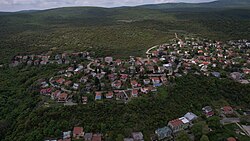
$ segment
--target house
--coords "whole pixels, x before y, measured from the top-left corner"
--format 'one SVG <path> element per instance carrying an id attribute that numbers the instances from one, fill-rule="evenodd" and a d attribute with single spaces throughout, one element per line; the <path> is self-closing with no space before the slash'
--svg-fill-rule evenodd
<path id="1" fill-rule="evenodd" d="M 42 89 L 40 90 L 40 94 L 45 95 L 50 95 L 52 91 L 52 88 L 45 88 L 47 89 Z"/>
<path id="2" fill-rule="evenodd" d="M 234 72 L 230 74 L 231 78 L 235 80 L 240 80 L 242 78 L 242 74 L 238 72 Z"/>
<path id="3" fill-rule="evenodd" d="M 102 93 L 100 92 L 96 92 L 95 96 L 95 100 L 101 100 L 102 98 Z"/>
<path id="4" fill-rule="evenodd" d="M 149 87 L 142 87 L 140 90 L 141 92 L 146 94 L 150 92 Z"/>
<path id="5" fill-rule="evenodd" d="M 75 139 L 79 139 L 84 137 L 84 134 L 83 127 L 74 127 L 73 132 L 73 138 Z"/>
<path id="6" fill-rule="evenodd" d="M 58 90 L 56 91 L 51 94 L 51 98 L 52 100 L 56 100 L 59 96 L 61 93 L 61 92 L 62 91 Z"/>
<path id="7" fill-rule="evenodd" d="M 119 59 L 118 59 L 114 62 L 116 62 L 116 66 L 117 64 L 118 66 L 122 64 L 122 61 Z"/>
<path id="8" fill-rule="evenodd" d="M 220 78 L 221 74 L 218 72 L 211 72 L 211 74 L 215 77 Z"/>
<path id="9" fill-rule="evenodd" d="M 138 90 L 137 89 L 133 89 L 131 92 L 131 96 L 134 97 L 138 97 Z"/>
<path id="10" fill-rule="evenodd" d="M 124 140 L 122 141 L 134 141 L 134 139 L 132 138 L 124 138 Z"/>
<path id="11" fill-rule="evenodd" d="M 105 95 L 106 97 L 106 99 L 112 99 L 114 94 L 112 91 L 110 91 Z"/>
<path id="12" fill-rule="evenodd" d="M 162 84 L 159 77 L 152 77 L 151 79 L 153 83 L 154 86 L 157 87 L 161 86 Z"/>
<path id="13" fill-rule="evenodd" d="M 73 72 L 74 70 L 74 68 L 73 67 L 69 67 L 66 71 L 67 72 Z"/>
<path id="14" fill-rule="evenodd" d="M 67 132 L 63 132 L 63 139 L 70 139 L 71 137 L 71 131 L 65 131 Z"/>
<path id="15" fill-rule="evenodd" d="M 188 122 L 191 122 L 197 119 L 198 117 L 198 116 L 191 112 L 189 112 L 185 114 L 184 117 L 190 121 Z"/>
<path id="16" fill-rule="evenodd" d="M 111 81 L 113 81 L 117 78 L 115 74 L 111 73 L 113 74 L 109 74 L 108 76 Z"/>
<path id="17" fill-rule="evenodd" d="M 234 113 L 234 111 L 232 107 L 230 106 L 225 106 L 221 108 L 222 113 L 226 115 L 229 115 Z"/>
<path id="18" fill-rule="evenodd" d="M 78 90 L 79 86 L 79 84 L 78 83 L 74 83 L 73 88 L 73 89 Z"/>
<path id="19" fill-rule="evenodd" d="M 132 136 L 134 140 L 135 141 L 144 141 L 142 132 L 134 132 L 133 131 Z"/>
<path id="20" fill-rule="evenodd" d="M 131 86 L 134 88 L 138 86 L 138 82 L 136 80 L 132 80 L 131 82 Z"/>
<path id="21" fill-rule="evenodd" d="M 92 138 L 93 134 L 91 133 L 85 133 L 84 137 L 84 141 L 92 141 Z"/>
<path id="22" fill-rule="evenodd" d="M 151 80 L 149 79 L 144 79 L 143 81 L 145 85 L 146 85 L 150 84 Z"/>
<path id="23" fill-rule="evenodd" d="M 84 105 L 87 104 L 88 100 L 88 97 L 82 97 L 82 102 Z"/>
<path id="24" fill-rule="evenodd" d="M 166 84 L 168 82 L 166 77 L 165 76 L 161 76 L 160 79 L 162 82 L 162 83 Z"/>
<path id="25" fill-rule="evenodd" d="M 125 82 L 127 80 L 128 76 L 127 74 L 121 74 L 121 75 L 120 79 Z"/>
<path id="26" fill-rule="evenodd" d="M 109 65 L 112 61 L 113 63 L 113 57 L 105 57 L 105 59 L 104 59 L 106 63 L 109 63 Z"/>
<path id="27" fill-rule="evenodd" d="M 92 141 L 102 141 L 102 135 L 100 134 L 94 134 L 92 137 Z"/>
<path id="28" fill-rule="evenodd" d="M 117 89 L 120 89 L 122 85 L 122 84 L 121 80 L 117 80 L 115 81 L 110 85 L 113 87 Z"/>
<path id="29" fill-rule="evenodd" d="M 186 117 L 182 117 L 171 121 L 169 121 L 168 126 L 172 129 L 173 133 L 175 133 L 179 131 L 187 129 L 189 125 L 189 123 L 188 119 L 184 118 Z"/>
<path id="30" fill-rule="evenodd" d="M 65 82 L 65 79 L 64 78 L 60 78 L 56 80 L 57 83 L 61 85 Z"/>
<path id="31" fill-rule="evenodd" d="M 155 132 L 155 133 L 157 136 L 158 140 L 162 140 L 168 138 L 166 139 L 171 139 L 172 137 L 172 130 L 167 126 L 165 126 L 165 127 L 157 129 Z"/>
<path id="32" fill-rule="evenodd" d="M 63 103 L 68 101 L 68 94 L 67 93 L 63 93 L 58 96 L 58 101 L 59 103 Z"/>
<path id="33" fill-rule="evenodd" d="M 246 68 L 244 69 L 242 69 L 245 75 L 246 74 L 250 74 L 250 69 Z"/>
<path id="34" fill-rule="evenodd" d="M 64 85 L 69 87 L 72 83 L 72 81 L 68 80 L 70 81 L 66 81 L 64 84 Z"/>
<path id="35" fill-rule="evenodd" d="M 228 140 L 226 141 L 237 141 L 234 137 L 230 137 L 226 139 Z"/>
<path id="36" fill-rule="evenodd" d="M 202 108 L 203 113 L 207 116 L 205 117 L 210 117 L 214 115 L 213 109 L 209 106 L 205 106 L 207 107 Z"/>

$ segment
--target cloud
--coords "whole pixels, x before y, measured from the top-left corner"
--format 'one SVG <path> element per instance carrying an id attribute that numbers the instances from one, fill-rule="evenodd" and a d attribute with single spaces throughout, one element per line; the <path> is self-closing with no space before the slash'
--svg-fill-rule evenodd
<path id="1" fill-rule="evenodd" d="M 162 3 L 173 2 L 196 2 L 213 1 L 211 0 L 0 0 L 0 11 L 17 11 L 22 10 L 41 9 L 45 9 L 58 7 L 75 6 L 92 6 L 109 7 L 126 6 L 130 6 L 146 4 Z"/>

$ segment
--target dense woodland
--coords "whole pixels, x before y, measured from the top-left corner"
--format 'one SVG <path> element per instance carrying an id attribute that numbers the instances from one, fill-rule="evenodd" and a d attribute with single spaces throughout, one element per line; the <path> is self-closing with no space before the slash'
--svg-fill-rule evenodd
<path id="1" fill-rule="evenodd" d="M 163 43 L 174 37 L 175 31 L 183 35 L 199 36 L 213 40 L 250 39 L 250 10 L 242 8 L 232 9 L 225 8 L 213 10 L 197 9 L 193 10 L 187 9 L 164 10 L 160 9 L 156 10 L 140 8 L 115 8 L 111 9 L 101 8 L 64 8 L 42 11 L 35 11 L 24 13 L 0 13 L 0 64 L 9 64 L 14 55 L 21 54 L 43 53 L 52 49 L 56 52 L 71 51 L 95 51 L 97 56 L 102 56 L 111 55 L 117 57 L 127 58 L 131 55 L 142 56 L 148 47 Z M 242 85 L 227 79 L 220 79 L 198 76 L 185 76 L 176 80 L 174 84 L 169 86 L 160 88 L 158 94 L 151 94 L 134 100 L 126 104 L 120 104 L 113 101 L 68 107 L 53 107 L 47 108 L 42 106 L 43 102 L 35 86 L 33 85 L 35 81 L 41 78 L 47 78 L 57 71 L 61 69 L 61 66 L 31 67 L 10 68 L 6 66 L 0 68 L 0 140 L 9 141 L 35 141 L 42 140 L 46 137 L 60 137 L 61 131 L 70 130 L 75 126 L 83 126 L 86 132 L 100 132 L 105 134 L 108 140 L 113 141 L 128 136 L 133 131 L 142 131 L 145 135 L 147 140 L 149 140 L 149 135 L 153 134 L 154 130 L 167 124 L 169 120 L 182 116 L 187 112 L 191 111 L 200 116 L 202 107 L 207 105 L 218 106 L 218 103 L 225 103 L 235 106 L 240 106 L 246 108 L 250 108 L 250 89 L 249 85 Z M 208 138 L 213 141 L 225 139 L 233 134 L 229 131 L 226 131 L 232 127 L 219 127 L 213 132 L 207 135 L 197 134 L 198 138 Z M 217 127 L 216 120 L 207 121 L 212 128 Z M 197 124 L 198 131 L 202 128 L 204 123 Z M 243 141 L 249 140 L 242 138 Z"/>

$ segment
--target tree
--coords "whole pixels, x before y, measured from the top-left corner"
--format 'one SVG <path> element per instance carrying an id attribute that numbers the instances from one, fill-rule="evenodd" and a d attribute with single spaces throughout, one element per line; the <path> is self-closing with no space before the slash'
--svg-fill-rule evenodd
<path id="1" fill-rule="evenodd" d="M 201 141 L 209 141 L 209 139 L 207 135 L 203 135 L 200 140 Z"/>
<path id="2" fill-rule="evenodd" d="M 177 137 L 176 136 L 176 141 L 191 141 L 187 133 L 183 131 L 182 132 L 181 131 Z"/>
<path id="3" fill-rule="evenodd" d="M 123 141 L 124 140 L 124 136 L 122 134 L 118 134 L 116 140 L 117 141 Z"/>
<path id="4" fill-rule="evenodd" d="M 209 127 L 213 129 L 213 130 L 220 129 L 221 128 L 220 123 L 220 118 L 216 116 L 212 116 L 214 117 L 210 117 L 207 122 Z"/>

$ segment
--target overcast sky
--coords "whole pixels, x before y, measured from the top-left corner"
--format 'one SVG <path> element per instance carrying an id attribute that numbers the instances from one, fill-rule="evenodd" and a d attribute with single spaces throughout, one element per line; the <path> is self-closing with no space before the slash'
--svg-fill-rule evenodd
<path id="1" fill-rule="evenodd" d="M 202 2 L 214 1 L 212 0 L 0 0 L 0 11 L 12 11 L 29 10 L 46 9 L 58 7 L 78 6 L 93 6 L 108 7 L 127 6 L 132 6 L 146 4 L 164 3 L 171 2 L 189 2 L 193 3 Z"/>

